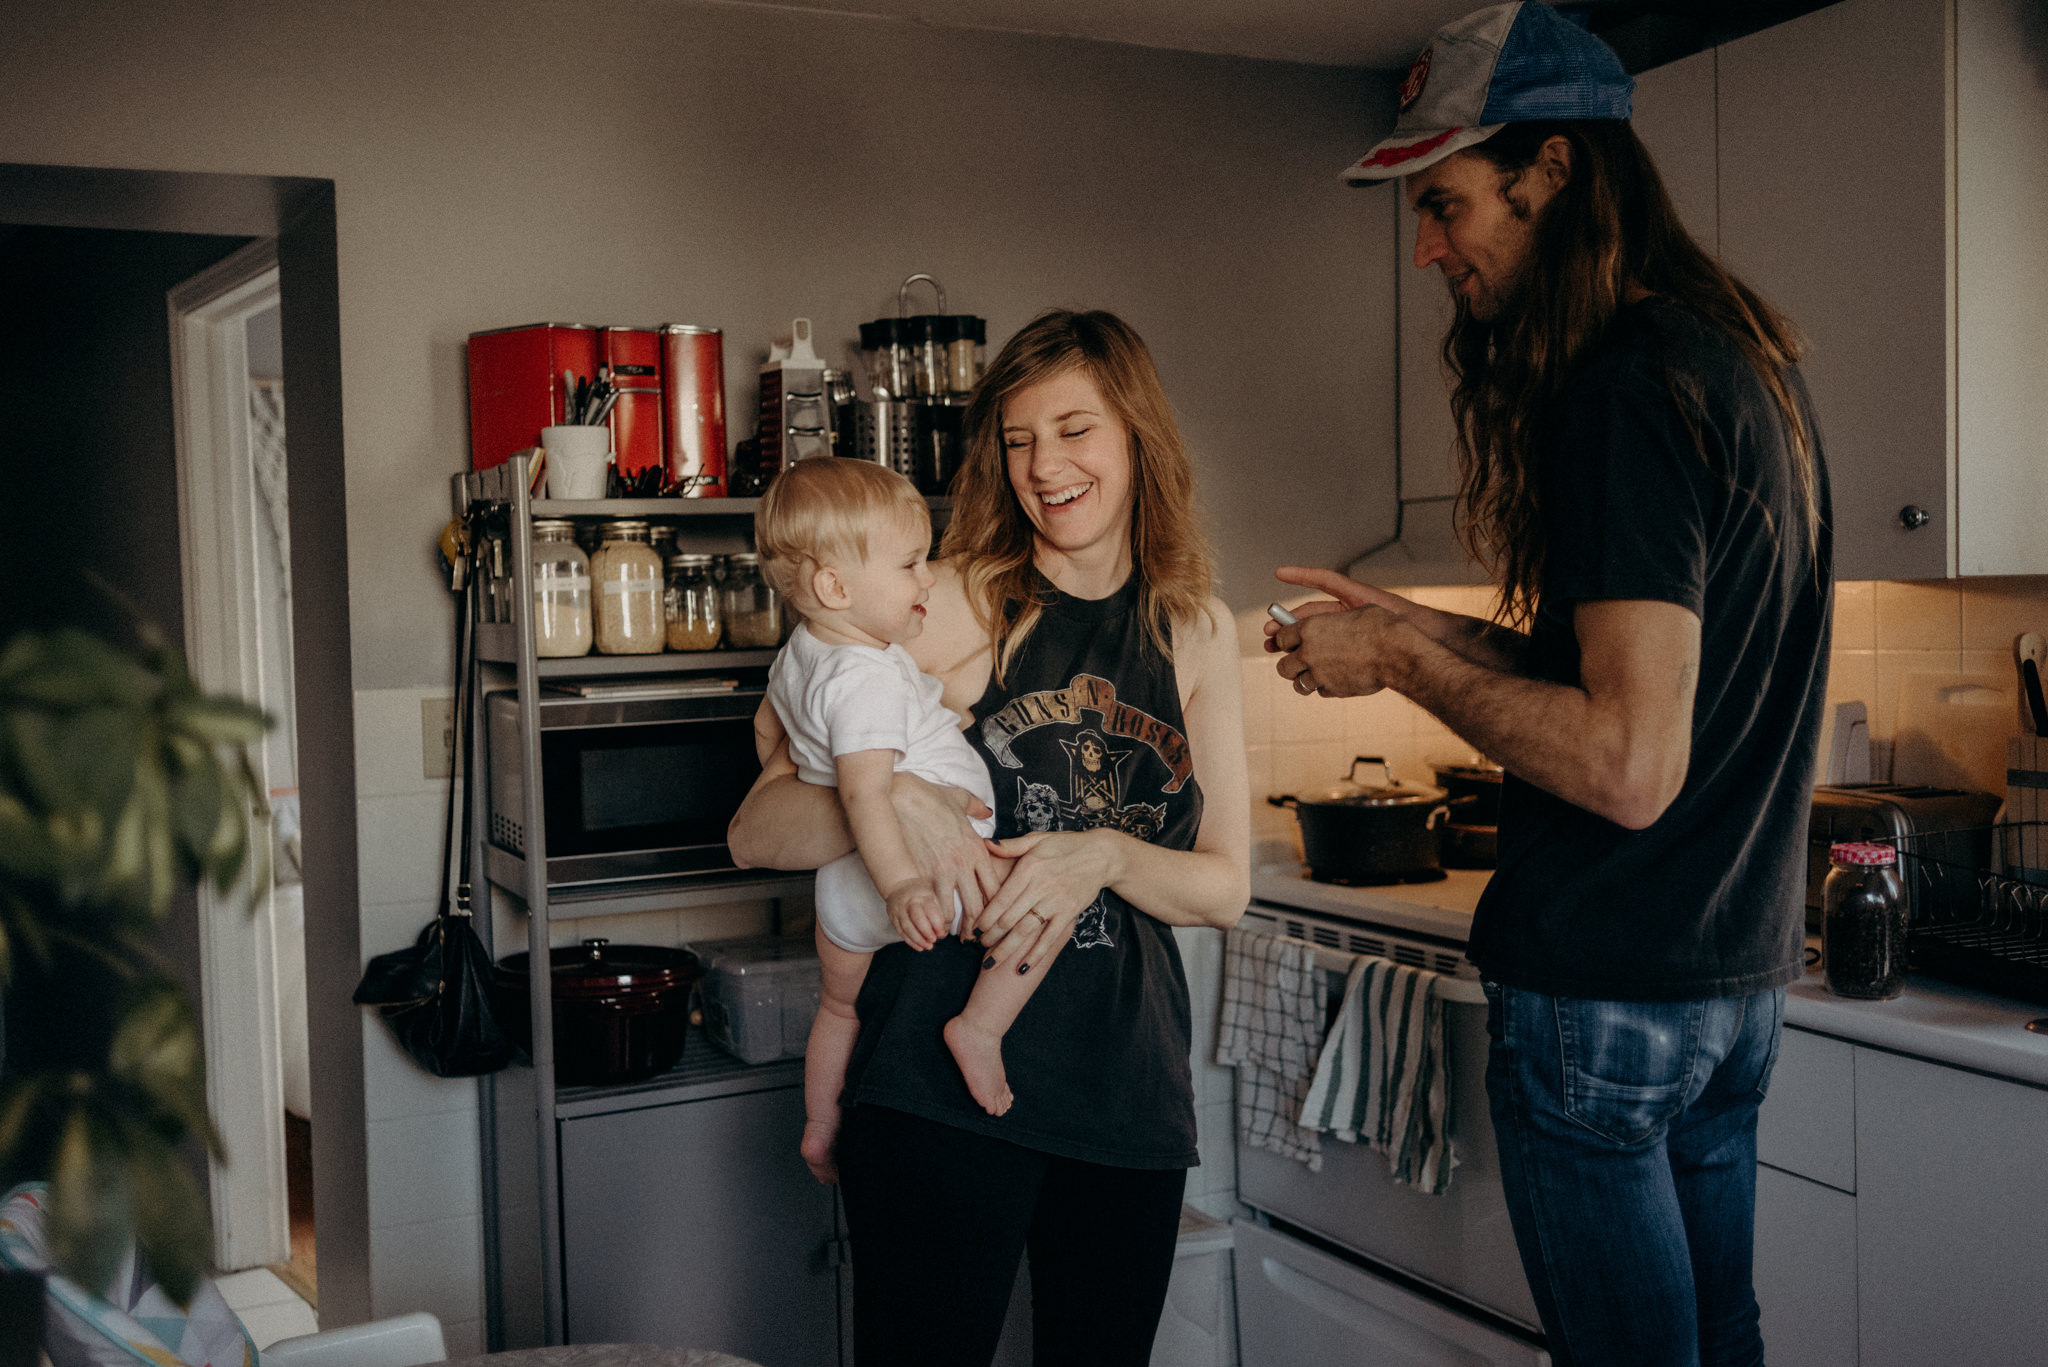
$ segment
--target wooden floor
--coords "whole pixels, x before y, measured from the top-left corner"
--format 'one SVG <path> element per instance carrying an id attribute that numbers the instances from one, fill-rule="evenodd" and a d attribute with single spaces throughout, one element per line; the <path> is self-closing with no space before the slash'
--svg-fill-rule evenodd
<path id="1" fill-rule="evenodd" d="M 288 1195 L 290 1230 L 290 1259 L 286 1262 L 272 1265 L 271 1271 L 310 1305 L 317 1309 L 314 1206 L 310 1143 L 310 1122 L 287 1112 L 286 1132 Z"/>

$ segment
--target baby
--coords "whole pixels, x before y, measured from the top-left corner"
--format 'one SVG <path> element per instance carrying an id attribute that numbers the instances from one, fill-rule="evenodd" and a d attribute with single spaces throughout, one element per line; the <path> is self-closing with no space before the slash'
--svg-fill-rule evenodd
<path id="1" fill-rule="evenodd" d="M 927 563 L 932 538 L 928 508 L 907 479 L 871 462 L 825 456 L 800 462 L 776 477 L 756 516 L 756 542 L 765 575 L 803 617 L 769 671 L 768 698 L 784 728 L 799 779 L 837 789 L 857 850 L 819 869 L 816 881 L 817 945 L 822 965 L 822 998 L 806 1053 L 804 1159 L 820 1180 L 833 1181 L 832 1149 L 839 1125 L 839 1098 L 860 1026 L 854 1007 L 872 952 L 899 939 L 921 952 L 960 928 L 959 899 L 947 908 L 912 859 L 890 797 L 893 774 L 899 770 L 971 792 L 992 810 L 995 796 L 987 770 L 961 731 L 961 719 L 941 702 L 942 683 L 920 671 L 902 644 L 920 635 L 933 575 Z M 980 975 L 963 1012 L 945 1025 L 943 1036 L 975 1100 L 991 1115 L 1003 1115 L 1013 1102 L 1002 1062 L 1002 1038 L 1043 976 L 1042 971 Z M 974 823 L 984 838 L 994 831 L 992 816 Z"/>

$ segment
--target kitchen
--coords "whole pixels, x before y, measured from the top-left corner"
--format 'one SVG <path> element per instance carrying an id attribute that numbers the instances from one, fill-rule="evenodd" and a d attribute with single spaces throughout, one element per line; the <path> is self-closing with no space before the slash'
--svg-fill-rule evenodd
<path id="1" fill-rule="evenodd" d="M 1443 14 L 1433 9 L 1371 67 L 1235 58 L 990 31 L 720 5 L 349 6 L 290 12 L 257 5 L 157 7 L 146 24 L 92 6 L 9 20 L 0 71 L 23 109 L 0 133 L 0 159 L 19 163 L 332 178 L 339 289 L 337 426 L 348 436 L 330 507 L 347 515 L 346 700 L 352 701 L 351 869 L 346 940 L 330 941 L 327 991 L 315 995 L 316 1033 L 352 1042 L 323 1059 L 317 1103 L 338 1137 L 320 1165 L 323 1310 L 345 1320 L 431 1307 L 465 1346 L 482 1347 L 474 1089 L 422 1078 L 345 1001 L 362 957 L 406 943 L 432 908 L 440 789 L 421 777 L 420 703 L 448 692 L 447 601 L 424 550 L 466 446 L 462 339 L 479 328 L 555 316 L 637 320 L 668 313 L 721 322 L 758 356 L 776 319 L 810 315 L 839 333 L 880 312 L 902 274 L 930 269 L 1000 337 L 1054 299 L 1099 302 L 1132 314 L 1162 357 L 1216 522 L 1227 592 L 1246 623 L 1256 620 L 1274 558 L 1340 565 L 1395 532 L 1397 238 L 1405 231 L 1391 192 L 1344 192 L 1334 176 L 1389 120 L 1394 72 Z M 1835 691 L 1870 702 L 1879 745 L 1896 736 L 1897 682 L 1910 674 L 1988 672 L 2045 594 L 2038 579 L 1892 583 L 1944 571 L 1939 562 L 1905 572 L 1872 565 L 1841 600 Z M 1439 748 L 1429 724 L 1387 699 L 1323 710 L 1283 697 L 1256 656 L 1246 663 L 1255 794 L 1332 779 L 1363 740 L 1411 765 Z M 706 939 L 748 927 L 750 909 L 698 914 L 671 934 Z M 1404 469 L 1399 491 L 1412 500 L 1431 493 L 1425 477 Z M 1414 503 L 1402 529 L 1414 534 L 1434 504 Z"/>

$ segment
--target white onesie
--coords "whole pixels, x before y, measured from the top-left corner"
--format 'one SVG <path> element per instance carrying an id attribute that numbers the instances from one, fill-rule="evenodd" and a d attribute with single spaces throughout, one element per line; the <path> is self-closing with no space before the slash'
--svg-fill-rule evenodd
<path id="1" fill-rule="evenodd" d="M 802 781 L 836 788 L 836 758 L 861 751 L 887 749 L 897 752 L 894 769 L 970 792 L 993 810 L 995 792 L 986 767 L 960 730 L 958 716 L 941 702 L 943 683 L 920 671 L 903 646 L 833 645 L 820 640 L 799 624 L 770 668 L 767 696 L 788 734 L 791 757 Z M 870 953 L 899 939 L 887 917 L 885 903 L 856 851 L 818 869 L 815 900 L 819 926 L 833 943 L 850 952 Z M 972 823 L 984 837 L 994 834 L 994 817 Z M 953 930 L 957 934 L 961 911 L 956 897 Z"/>

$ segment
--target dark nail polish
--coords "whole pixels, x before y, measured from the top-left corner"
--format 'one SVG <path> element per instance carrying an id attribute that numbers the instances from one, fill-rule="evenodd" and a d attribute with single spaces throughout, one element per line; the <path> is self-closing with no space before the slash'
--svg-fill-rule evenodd
<path id="1" fill-rule="evenodd" d="M 1031 966 L 1027 963 L 1020 963 L 1017 970 L 1019 975 L 1026 974 Z"/>
<path id="2" fill-rule="evenodd" d="M 996 960 L 994 956 L 990 955 L 984 960 L 983 967 L 984 970 L 991 969 L 996 966 Z"/>

